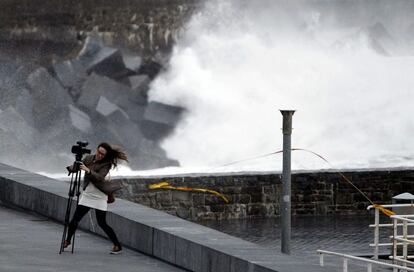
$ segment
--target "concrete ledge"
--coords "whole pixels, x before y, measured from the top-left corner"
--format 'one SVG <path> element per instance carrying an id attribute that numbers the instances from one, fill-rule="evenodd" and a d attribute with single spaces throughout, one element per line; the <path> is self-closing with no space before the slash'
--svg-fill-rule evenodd
<path id="1" fill-rule="evenodd" d="M 321 268 L 317 263 L 317 255 L 312 262 L 292 257 L 231 236 L 184 220 L 162 212 L 134 203 L 119 199 L 114 204 L 110 205 L 107 217 L 108 222 L 114 229 L 122 244 L 134 249 L 191 271 L 210 272 L 250 272 L 291 271 L 329 271 L 329 267 Z M 56 180 L 2 164 L 0 164 L 0 204 L 17 206 L 63 222 L 66 209 L 69 186 L 67 182 Z M 100 235 L 105 236 L 98 226 L 94 215 L 85 217 L 82 221 L 80 227 Z"/>

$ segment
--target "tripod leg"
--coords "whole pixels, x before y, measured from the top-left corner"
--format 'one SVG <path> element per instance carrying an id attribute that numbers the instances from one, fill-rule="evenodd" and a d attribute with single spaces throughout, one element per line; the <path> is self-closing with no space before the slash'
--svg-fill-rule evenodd
<path id="1" fill-rule="evenodd" d="M 71 209 L 72 205 L 73 195 L 74 197 L 74 192 L 76 188 L 77 183 L 76 185 L 78 174 L 78 172 L 76 172 L 75 180 L 74 177 L 74 173 L 72 173 L 70 185 L 69 189 L 68 198 L 65 216 L 64 224 L 64 228 L 62 236 L 59 254 L 61 254 L 64 250 L 64 243 L 66 238 L 68 226 L 69 225 Z M 72 248 L 72 252 L 73 254 L 73 250 Z"/>
<path id="2" fill-rule="evenodd" d="M 64 243 L 66 238 L 67 230 L 69 222 L 70 213 L 72 204 L 72 199 L 70 196 L 67 202 L 67 205 L 65 217 L 64 228 L 62 236 L 60 249 L 59 254 L 61 254 L 64 250 Z"/>
<path id="3" fill-rule="evenodd" d="M 77 199 L 76 206 L 77 208 L 79 201 L 80 191 L 81 173 L 81 171 L 76 172 L 75 183 L 76 188 L 74 188 L 76 192 Z M 76 229 L 75 232 L 72 238 L 72 253 L 73 255 L 75 245 Z"/>

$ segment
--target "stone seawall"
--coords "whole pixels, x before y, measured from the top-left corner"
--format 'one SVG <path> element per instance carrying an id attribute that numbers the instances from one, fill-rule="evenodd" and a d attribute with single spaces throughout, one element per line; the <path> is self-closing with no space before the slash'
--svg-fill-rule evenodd
<path id="1" fill-rule="evenodd" d="M 119 197 L 173 214 L 190 220 L 250 218 L 264 218 L 275 217 L 279 215 L 279 204 L 281 197 L 281 174 L 246 174 L 242 175 L 230 175 L 222 176 L 216 175 L 202 176 L 134 178 L 122 179 L 126 187 L 118 193 Z M 309 173 L 293 173 L 292 178 L 292 215 L 327 215 L 362 214 L 367 213 L 366 207 L 370 204 L 368 200 L 336 172 L 322 171 Z M 414 169 L 382 169 L 373 170 L 344 171 L 343 174 L 376 204 L 392 203 L 392 197 L 403 192 L 414 192 Z M 161 189 L 149 190 L 147 185 L 167 180 L 173 186 L 213 189 L 222 193 L 229 199 L 229 203 L 225 203 L 222 199 L 212 194 L 167 190 Z"/>

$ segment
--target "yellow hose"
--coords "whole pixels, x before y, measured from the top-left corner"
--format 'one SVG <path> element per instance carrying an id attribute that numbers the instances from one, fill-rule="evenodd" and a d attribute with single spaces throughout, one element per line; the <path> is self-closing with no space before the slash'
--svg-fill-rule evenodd
<path id="1" fill-rule="evenodd" d="M 216 191 L 209 189 L 198 188 L 184 187 L 176 187 L 169 185 L 169 183 L 164 181 L 159 183 L 149 185 L 149 189 L 165 189 L 183 191 L 190 191 L 208 193 L 213 194 L 219 197 L 225 201 L 227 203 L 229 203 L 229 201 L 226 196 Z"/>

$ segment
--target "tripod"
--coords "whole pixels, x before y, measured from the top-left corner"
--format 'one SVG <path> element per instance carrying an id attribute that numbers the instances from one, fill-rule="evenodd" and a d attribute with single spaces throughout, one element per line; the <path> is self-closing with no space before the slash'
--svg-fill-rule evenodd
<path id="1" fill-rule="evenodd" d="M 82 160 L 77 157 L 72 167 L 73 168 L 69 170 L 69 175 L 71 175 L 71 179 L 68 196 L 69 196 L 67 203 L 65 218 L 64 224 L 64 228 L 61 242 L 59 254 L 61 254 L 64 250 L 64 245 L 68 229 L 69 224 L 73 198 L 76 194 L 77 197 L 76 204 L 77 207 L 79 201 L 81 177 L 80 165 L 82 164 Z M 72 251 L 71 249 L 72 255 L 74 251 L 75 235 L 73 235 L 71 245 L 72 243 Z"/>

